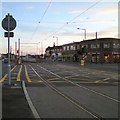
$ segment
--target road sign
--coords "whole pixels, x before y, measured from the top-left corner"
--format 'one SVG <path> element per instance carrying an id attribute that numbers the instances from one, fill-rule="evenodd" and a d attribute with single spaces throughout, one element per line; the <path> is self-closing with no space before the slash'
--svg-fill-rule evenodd
<path id="1" fill-rule="evenodd" d="M 9 25 L 9 31 L 11 31 L 15 29 L 16 25 L 16 20 L 10 15 L 8 16 L 7 14 L 6 16 L 3 20 L 2 22 L 2 26 L 4 30 L 8 31 L 8 23 Z M 8 21 L 8 19 L 9 19 L 9 20 Z"/>
<path id="2" fill-rule="evenodd" d="M 14 37 L 14 33 L 13 32 L 9 32 L 9 36 L 8 36 L 8 32 L 4 32 L 4 37 L 10 37 Z"/>
<path id="3" fill-rule="evenodd" d="M 11 74 L 10 70 L 11 72 L 10 58 L 10 37 L 13 37 L 14 33 L 13 32 L 9 32 L 15 29 L 16 25 L 16 21 L 8 12 L 8 16 L 7 14 L 6 16 L 2 21 L 2 25 L 3 29 L 7 31 L 7 32 L 4 33 L 5 37 L 8 37 L 8 77 L 9 85 L 11 85 Z"/>

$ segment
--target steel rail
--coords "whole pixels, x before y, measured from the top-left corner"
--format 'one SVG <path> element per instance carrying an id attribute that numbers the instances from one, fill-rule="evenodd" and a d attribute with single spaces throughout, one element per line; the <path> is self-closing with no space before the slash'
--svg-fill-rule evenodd
<path id="1" fill-rule="evenodd" d="M 116 99 L 105 94 L 101 93 L 89 88 L 78 84 L 73 82 L 66 78 L 61 77 L 61 76 L 54 73 L 49 70 L 48 70 L 45 68 L 39 65 L 37 65 L 37 66 L 46 71 L 56 76 L 57 77 L 58 77 L 74 85 L 89 91 L 96 94 L 104 97 L 111 100 L 116 102 L 120 102 L 120 101 Z"/>
<path id="2" fill-rule="evenodd" d="M 50 84 L 50 83 L 40 76 L 38 72 L 30 65 L 29 65 L 31 68 L 39 78 L 43 81 L 45 85 L 49 87 L 61 96 L 66 99 L 74 105 L 81 110 L 81 109 L 88 113 L 90 115 L 94 118 L 98 118 L 96 119 L 100 120 L 103 118 L 101 116 L 94 112 L 90 110 L 83 105 L 81 104 L 77 101 L 72 98 L 59 90 L 53 85 Z"/>

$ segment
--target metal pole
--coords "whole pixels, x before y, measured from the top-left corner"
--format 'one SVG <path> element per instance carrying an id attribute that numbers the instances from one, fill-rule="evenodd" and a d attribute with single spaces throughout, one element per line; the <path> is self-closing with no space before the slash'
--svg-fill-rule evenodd
<path id="1" fill-rule="evenodd" d="M 58 37 L 56 37 L 57 47 L 58 45 Z"/>
<path id="2" fill-rule="evenodd" d="M 84 31 L 85 37 L 84 35 L 86 41 L 86 29 L 84 29 Z"/>
<path id="3" fill-rule="evenodd" d="M 84 40 L 86 40 L 86 35 L 87 37 L 86 33 L 86 29 L 81 28 L 77 28 L 77 29 L 84 30 Z"/>
<path id="4" fill-rule="evenodd" d="M 18 40 L 18 54 L 20 60 L 20 37 Z"/>
<path id="5" fill-rule="evenodd" d="M 43 54 L 43 46 L 41 41 L 41 54 Z"/>
<path id="6" fill-rule="evenodd" d="M 39 43 L 39 58 L 40 56 L 40 41 Z"/>
<path id="7" fill-rule="evenodd" d="M 96 33 L 96 65 L 97 63 L 97 31 Z"/>
<path id="8" fill-rule="evenodd" d="M 11 71 L 10 58 L 10 16 L 8 12 L 8 77 L 9 85 L 11 85 L 11 74 L 10 69 Z"/>

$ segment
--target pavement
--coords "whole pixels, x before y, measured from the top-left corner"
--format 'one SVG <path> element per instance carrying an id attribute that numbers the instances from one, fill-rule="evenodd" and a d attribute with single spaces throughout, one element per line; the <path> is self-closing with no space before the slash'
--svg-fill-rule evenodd
<path id="1" fill-rule="evenodd" d="M 35 119 L 31 110 L 28 104 L 24 94 L 23 89 L 21 85 L 21 83 L 17 84 L 13 85 L 13 83 L 11 86 L 7 84 L 3 84 L 2 87 L 2 120 L 10 119 L 14 120 L 12 119 L 17 119 L 21 120 L 26 119 L 35 120 Z"/>

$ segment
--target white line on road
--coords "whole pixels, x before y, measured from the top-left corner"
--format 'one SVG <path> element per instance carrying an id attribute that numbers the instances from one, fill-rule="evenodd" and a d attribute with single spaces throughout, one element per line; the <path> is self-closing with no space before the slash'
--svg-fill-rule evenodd
<path id="1" fill-rule="evenodd" d="M 54 73 L 49 70 L 45 69 L 47 68 L 41 67 L 40 65 L 36 65 L 39 67 L 52 74 L 66 81 L 71 83 L 72 84 L 87 90 L 99 95 L 114 101 L 116 102 L 120 102 L 120 101 L 116 99 L 101 93 L 94 90 L 88 88 L 75 83 L 69 80 L 58 75 Z"/>
<path id="2" fill-rule="evenodd" d="M 104 82 L 110 79 L 111 78 L 106 78 L 102 80 L 98 80 L 94 82 L 96 83 L 99 83 Z"/>
<path id="3" fill-rule="evenodd" d="M 60 91 L 58 90 L 47 82 L 39 75 L 34 68 L 30 65 L 30 66 L 37 76 L 38 74 L 38 77 L 40 77 L 46 84 L 60 95 L 65 98 L 69 101 L 75 105 L 79 108 L 83 110 L 95 118 L 98 118 L 96 119 L 101 120 L 101 118 L 100 118 L 96 115 L 92 113 L 88 110 L 77 103 L 75 102 L 67 96 Z"/>
<path id="4" fill-rule="evenodd" d="M 39 118 L 40 120 L 40 117 L 32 102 L 29 96 L 25 86 L 25 82 L 23 80 L 22 82 L 23 90 L 28 103 L 33 114 L 36 119 Z"/>

